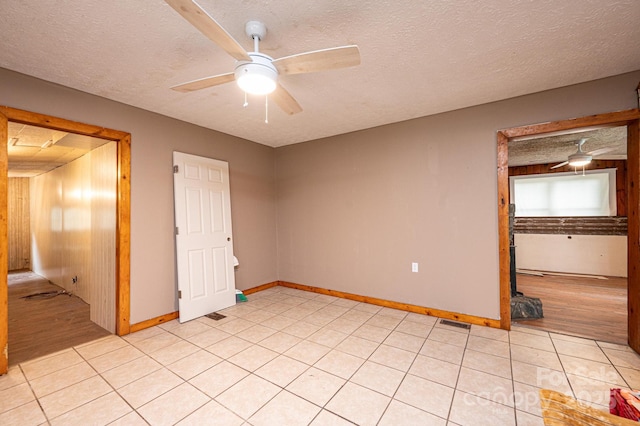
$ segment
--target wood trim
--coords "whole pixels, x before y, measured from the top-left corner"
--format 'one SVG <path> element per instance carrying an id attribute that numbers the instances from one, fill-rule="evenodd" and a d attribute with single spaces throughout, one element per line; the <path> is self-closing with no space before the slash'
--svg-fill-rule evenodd
<path id="1" fill-rule="evenodd" d="M 595 115 L 567 120 L 504 129 L 497 132 L 498 194 L 499 265 L 500 283 L 500 305 L 502 328 L 510 329 L 510 311 L 509 263 L 508 240 L 508 214 L 506 218 L 501 204 L 504 194 L 508 194 L 508 177 L 502 168 L 508 164 L 508 140 L 512 138 L 545 134 L 587 127 L 600 127 L 626 125 L 628 130 L 627 165 L 627 206 L 628 228 L 628 296 L 629 344 L 636 352 L 640 352 L 640 223 L 638 216 L 640 209 L 640 145 L 639 138 L 640 109 L 622 111 Z"/>
<path id="2" fill-rule="evenodd" d="M 127 134 L 118 141 L 118 175 L 116 225 L 116 332 L 120 336 L 130 334 L 130 241 L 131 195 L 130 181 L 131 159 L 131 136 Z"/>
<path id="3" fill-rule="evenodd" d="M 640 119 L 640 111 L 636 109 L 593 115 L 589 116 L 564 120 L 523 126 L 500 130 L 499 133 L 501 133 L 509 139 L 519 137 L 537 135 L 588 127 L 629 125 L 632 121 Z"/>
<path id="4" fill-rule="evenodd" d="M 244 290 L 243 289 L 243 294 L 246 295 L 252 294 L 261 291 L 266 290 L 268 289 L 279 285 L 279 281 L 276 281 L 268 283 Z"/>
<path id="5" fill-rule="evenodd" d="M 0 375 L 6 374 L 8 370 L 8 262 L 8 205 L 7 201 L 8 183 L 8 152 L 7 148 L 8 130 L 8 121 L 6 116 L 0 112 Z"/>
<path id="6" fill-rule="evenodd" d="M 640 119 L 627 126 L 627 155 L 628 159 L 627 178 L 627 186 L 628 252 L 628 343 L 636 352 L 640 352 L 640 226 L 640 126 Z"/>
<path id="7" fill-rule="evenodd" d="M 280 286 L 327 295 L 390 308 L 416 313 L 478 325 L 500 328 L 500 321 L 492 319 L 457 313 L 409 304 L 370 297 L 317 287 L 294 283 L 283 281 L 279 281 Z"/>
<path id="8" fill-rule="evenodd" d="M 8 119 L 8 121 L 35 126 L 56 130 L 90 136 L 118 142 L 129 135 L 128 133 L 121 131 L 109 129 L 98 126 L 92 125 L 32 112 L 4 106 L 0 106 L 0 113 L 4 114 Z"/>
<path id="9" fill-rule="evenodd" d="M 6 272 L 2 274 L 2 268 L 6 268 L 6 261 L 1 261 L 7 250 L 7 241 L 6 224 L 3 228 L 2 219 L 6 220 L 6 213 L 2 213 L 2 203 L 6 204 L 7 188 L 7 139 L 8 121 L 95 137 L 118 142 L 118 186 L 117 207 L 116 255 L 116 332 L 119 336 L 130 333 L 130 179 L 131 157 L 131 138 L 129 133 L 22 110 L 0 105 L 0 173 L 0 201 L 0 219 L 0 247 L 4 247 L 0 252 L 0 311 L 0 348 L 4 340 L 6 345 L 8 330 L 8 316 L 3 316 L 2 307 L 7 305 L 7 297 L 2 295 L 6 290 Z M 0 353 L 0 374 L 2 374 L 2 359 L 7 357 Z"/>
<path id="10" fill-rule="evenodd" d="M 500 328 L 510 331 L 511 323 L 511 298 L 510 275 L 509 208 L 509 190 L 508 167 L 508 138 L 504 132 L 498 132 L 497 137 L 497 157 L 498 195 L 498 240 L 499 262 L 499 287 L 500 309 Z"/>
<path id="11" fill-rule="evenodd" d="M 164 323 L 171 321 L 179 317 L 179 312 L 176 311 L 171 313 L 160 316 L 144 321 L 135 324 L 131 324 L 129 328 L 131 333 L 132 333 Z"/>

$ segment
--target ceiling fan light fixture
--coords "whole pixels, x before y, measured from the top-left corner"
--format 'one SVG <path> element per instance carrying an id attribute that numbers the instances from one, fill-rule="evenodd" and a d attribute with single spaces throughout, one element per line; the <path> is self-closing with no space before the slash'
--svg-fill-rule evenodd
<path id="1" fill-rule="evenodd" d="M 582 152 L 578 152 L 578 153 L 573 154 L 568 157 L 568 164 L 573 167 L 580 167 L 584 166 L 588 164 L 592 161 L 592 156 L 588 154 Z"/>
<path id="2" fill-rule="evenodd" d="M 236 67 L 234 73 L 238 86 L 244 91 L 250 94 L 257 95 L 265 95 L 271 93 L 276 89 L 277 83 L 278 73 L 275 67 L 271 64 L 272 59 L 266 55 L 255 52 L 249 53 L 249 55 L 252 58 L 253 62 L 244 61 L 240 61 Z"/>

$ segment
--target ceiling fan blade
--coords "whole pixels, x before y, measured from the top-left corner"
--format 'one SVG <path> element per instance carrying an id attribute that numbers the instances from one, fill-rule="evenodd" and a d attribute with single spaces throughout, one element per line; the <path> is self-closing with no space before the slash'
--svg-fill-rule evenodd
<path id="1" fill-rule="evenodd" d="M 171 87 L 172 90 L 174 90 L 185 93 L 215 86 L 227 83 L 235 80 L 235 76 L 233 72 L 228 73 L 199 79 Z"/>
<path id="2" fill-rule="evenodd" d="M 570 162 L 566 161 L 564 162 L 563 162 L 551 167 L 550 169 L 554 169 L 562 167 L 568 164 Z"/>
<path id="3" fill-rule="evenodd" d="M 596 156 L 604 154 L 608 152 L 614 151 L 616 149 L 613 147 L 604 147 L 606 148 L 602 148 L 594 150 L 588 153 L 589 155 Z"/>
<path id="4" fill-rule="evenodd" d="M 289 115 L 291 115 L 302 112 L 302 108 L 298 103 L 292 96 L 282 85 L 278 84 L 276 90 L 271 94 L 269 96 L 283 111 Z"/>
<path id="5" fill-rule="evenodd" d="M 355 66 L 360 64 L 360 55 L 358 45 L 345 46 L 314 51 L 289 56 L 276 59 L 272 62 L 273 64 L 281 74 L 292 74 L 309 73 L 346 67 Z"/>
<path id="6" fill-rule="evenodd" d="M 237 60 L 241 60 L 252 61 L 245 49 L 219 24 L 203 9 L 194 1 L 189 0 L 164 0 L 183 17 L 201 32 Z"/>

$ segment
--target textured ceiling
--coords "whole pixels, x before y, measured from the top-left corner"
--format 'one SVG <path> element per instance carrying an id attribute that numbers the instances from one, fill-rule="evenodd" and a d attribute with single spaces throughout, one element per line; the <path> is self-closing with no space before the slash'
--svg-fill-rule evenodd
<path id="1" fill-rule="evenodd" d="M 305 111 L 289 117 L 275 106 L 269 108 L 269 124 L 264 123 L 264 99 L 250 99 L 248 108 L 243 108 L 243 94 L 234 83 L 186 94 L 169 90 L 171 86 L 191 80 L 232 71 L 236 61 L 198 31 L 162 0 L 65 0 L 2 0 L 0 51 L 0 66 L 67 86 L 274 147 L 320 138 L 605 77 L 640 69 L 640 6 L 637 0 L 440 1 L 430 0 L 324 0 L 312 1 L 200 0 L 199 4 L 248 50 L 253 46 L 244 34 L 244 22 L 257 19 L 266 23 L 269 31 L 260 49 L 275 58 L 302 52 L 350 44 L 359 44 L 363 63 L 357 67 L 312 74 L 282 76 L 281 83 L 298 101 Z"/>
<path id="2" fill-rule="evenodd" d="M 612 150 L 597 156 L 593 159 L 626 159 L 627 131 L 626 126 L 595 129 L 588 129 L 556 135 L 520 140 L 509 141 L 508 152 L 509 166 L 521 166 L 525 165 L 561 163 L 567 160 L 569 155 L 574 154 L 577 150 L 577 142 L 583 138 L 587 139 L 583 146 L 583 151 L 587 153 L 600 149 L 608 148 Z"/>

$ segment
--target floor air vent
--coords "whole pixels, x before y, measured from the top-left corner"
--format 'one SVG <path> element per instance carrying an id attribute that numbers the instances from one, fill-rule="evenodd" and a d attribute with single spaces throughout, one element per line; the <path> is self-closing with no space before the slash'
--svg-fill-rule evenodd
<path id="1" fill-rule="evenodd" d="M 461 323 L 444 319 L 441 319 L 440 324 L 442 324 L 456 327 L 465 329 L 469 329 L 471 328 L 471 324 Z"/>
<path id="2" fill-rule="evenodd" d="M 213 312 L 215 313 L 212 313 L 205 315 L 206 317 L 217 321 L 227 317 L 226 316 L 218 313 Z"/>

